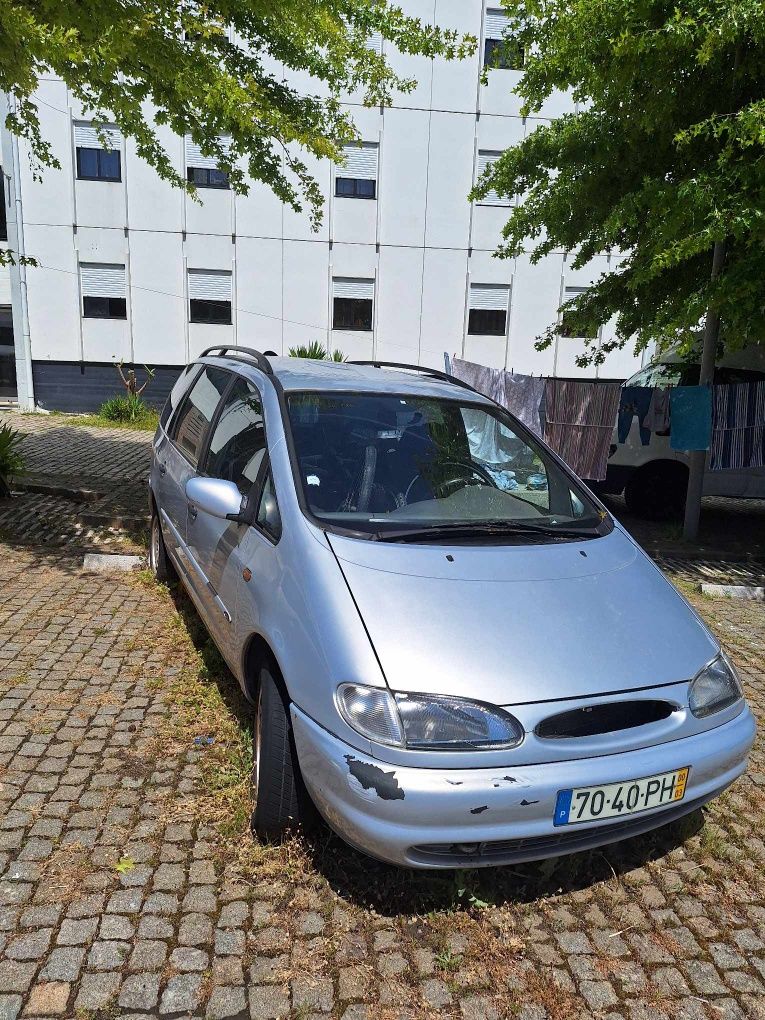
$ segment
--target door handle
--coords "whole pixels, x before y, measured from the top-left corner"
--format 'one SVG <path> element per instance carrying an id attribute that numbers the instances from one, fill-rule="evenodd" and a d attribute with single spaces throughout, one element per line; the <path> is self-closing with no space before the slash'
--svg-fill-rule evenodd
<path id="1" fill-rule="evenodd" d="M 167 468 L 165 464 L 163 463 L 159 463 L 158 467 L 158 471 L 160 475 L 160 476 L 164 476 L 166 474 Z"/>
<path id="2" fill-rule="evenodd" d="M 188 512 L 192 520 L 197 519 L 198 511 L 195 505 L 189 503 Z"/>

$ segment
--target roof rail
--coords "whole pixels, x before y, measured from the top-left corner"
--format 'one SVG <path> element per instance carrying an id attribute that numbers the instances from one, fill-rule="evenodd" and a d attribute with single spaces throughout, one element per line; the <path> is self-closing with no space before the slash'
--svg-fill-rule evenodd
<path id="1" fill-rule="evenodd" d="M 406 370 L 422 374 L 460 386 L 475 393 L 481 393 L 468 383 L 454 376 L 441 371 L 424 366 L 375 360 L 353 360 L 346 363 L 353 365 L 382 368 Z"/>
<path id="2" fill-rule="evenodd" d="M 238 352 L 252 359 L 260 370 L 267 375 L 273 375 L 273 370 L 266 356 L 260 352 L 254 349 L 242 346 L 230 345 L 214 345 L 204 350 L 199 357 L 214 356 L 214 352 L 219 352 L 221 356 L 226 356 L 227 351 Z M 242 358 L 238 358 L 234 355 L 235 360 L 245 360 Z"/>

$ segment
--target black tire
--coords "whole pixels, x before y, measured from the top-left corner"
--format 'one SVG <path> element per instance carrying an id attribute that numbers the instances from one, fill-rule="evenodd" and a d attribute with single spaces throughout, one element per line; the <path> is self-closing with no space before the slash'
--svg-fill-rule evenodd
<path id="1" fill-rule="evenodd" d="M 639 517 L 655 521 L 676 519 L 682 515 L 686 499 L 688 480 L 688 471 L 685 465 L 675 462 L 664 461 L 646 465 L 634 472 L 625 485 L 624 495 L 627 508 Z"/>
<path id="2" fill-rule="evenodd" d="M 177 580 L 177 573 L 169 558 L 165 545 L 159 518 L 156 512 L 153 512 L 151 518 L 149 542 L 149 566 L 156 580 L 161 583 L 170 583 Z"/>
<path id="3" fill-rule="evenodd" d="M 253 762 L 252 785 L 253 807 L 251 822 L 252 831 L 260 840 L 269 843 L 278 843 L 288 834 L 300 827 L 308 829 L 315 818 L 315 810 L 302 780 L 295 748 L 288 701 L 276 681 L 274 667 L 269 664 L 260 669 L 253 733 Z"/>

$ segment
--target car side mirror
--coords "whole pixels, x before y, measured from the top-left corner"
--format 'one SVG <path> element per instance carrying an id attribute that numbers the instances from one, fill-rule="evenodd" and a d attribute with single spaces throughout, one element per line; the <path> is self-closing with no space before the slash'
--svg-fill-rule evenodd
<path id="1" fill-rule="evenodd" d="M 223 479 L 203 477 L 193 477 L 188 480 L 185 487 L 186 496 L 190 503 L 214 517 L 226 520 L 238 521 L 242 510 L 243 497 L 235 483 Z"/>

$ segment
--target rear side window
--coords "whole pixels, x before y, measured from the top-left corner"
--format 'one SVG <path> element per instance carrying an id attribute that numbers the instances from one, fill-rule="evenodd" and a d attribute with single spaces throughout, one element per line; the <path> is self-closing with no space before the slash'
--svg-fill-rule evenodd
<path id="1" fill-rule="evenodd" d="M 170 434 L 179 449 L 196 468 L 210 424 L 221 397 L 231 378 L 228 372 L 215 368 L 205 368 L 190 390 L 172 426 Z"/>
<path id="2" fill-rule="evenodd" d="M 190 364 L 182 372 L 174 384 L 162 410 L 160 417 L 160 424 L 165 430 L 174 412 L 180 404 L 194 375 L 201 371 L 201 366 L 197 364 Z"/>
<path id="3" fill-rule="evenodd" d="M 243 495 L 248 495 L 256 481 L 266 450 L 265 434 L 261 401 L 257 389 L 245 379 L 238 378 L 229 392 L 216 424 L 209 446 L 206 468 L 206 472 L 209 476 L 233 481 Z"/>

